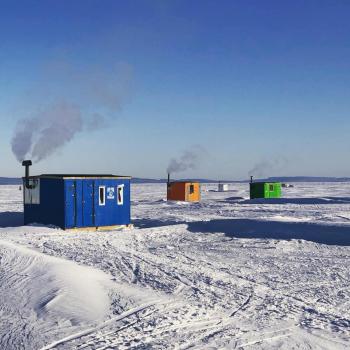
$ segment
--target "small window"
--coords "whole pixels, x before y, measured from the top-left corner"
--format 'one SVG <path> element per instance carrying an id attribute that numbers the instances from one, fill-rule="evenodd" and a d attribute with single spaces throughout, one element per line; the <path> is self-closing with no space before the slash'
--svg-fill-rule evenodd
<path id="1" fill-rule="evenodd" d="M 123 205 L 124 193 L 123 194 L 124 190 L 124 185 L 119 185 L 117 188 L 117 204 L 119 205 Z"/>
<path id="2" fill-rule="evenodd" d="M 105 186 L 99 186 L 99 204 L 100 206 L 104 206 L 105 204 L 105 188 L 106 190 Z"/>
<path id="3" fill-rule="evenodd" d="M 194 192 L 194 185 L 190 185 L 190 194 L 193 194 Z"/>
<path id="4" fill-rule="evenodd" d="M 272 192 L 274 191 L 274 186 L 275 185 L 271 184 L 269 186 L 269 191 Z"/>
<path id="5" fill-rule="evenodd" d="M 25 183 L 24 184 L 24 204 L 40 204 L 40 180 L 38 179 L 29 179 L 29 186 L 32 188 L 26 188 Z"/>

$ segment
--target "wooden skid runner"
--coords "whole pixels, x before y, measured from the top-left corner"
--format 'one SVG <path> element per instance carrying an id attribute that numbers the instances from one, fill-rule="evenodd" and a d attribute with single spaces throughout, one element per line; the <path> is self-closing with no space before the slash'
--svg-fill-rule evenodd
<path id="1" fill-rule="evenodd" d="M 92 227 L 71 228 L 64 230 L 67 231 L 109 231 L 127 229 L 131 229 L 133 228 L 133 224 L 130 224 L 126 225 L 118 225 L 110 226 Z"/>

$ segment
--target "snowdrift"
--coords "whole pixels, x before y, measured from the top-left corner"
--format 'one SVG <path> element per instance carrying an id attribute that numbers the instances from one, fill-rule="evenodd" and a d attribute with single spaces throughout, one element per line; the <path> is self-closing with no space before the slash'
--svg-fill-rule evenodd
<path id="1" fill-rule="evenodd" d="M 3 336 L 0 343 L 1 348 L 8 346 L 15 347 L 16 340 L 22 338 L 19 333 L 27 332 L 28 337 L 35 338 L 53 328 L 58 324 L 68 327 L 80 326 L 92 322 L 99 322 L 107 316 L 110 304 L 109 291 L 113 288 L 113 284 L 108 275 L 99 270 L 79 265 L 72 262 L 42 254 L 32 250 L 8 242 L 0 241 L 0 265 L 1 269 L 0 282 L 0 309 L 2 321 L 0 326 Z M 12 334 L 6 332 L 9 323 L 16 324 Z M 28 326 L 28 319 L 32 320 Z"/>

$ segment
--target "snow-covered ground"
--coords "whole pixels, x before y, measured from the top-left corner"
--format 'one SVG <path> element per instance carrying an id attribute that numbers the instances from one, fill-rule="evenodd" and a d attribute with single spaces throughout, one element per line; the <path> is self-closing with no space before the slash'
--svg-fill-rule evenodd
<path id="1" fill-rule="evenodd" d="M 165 201 L 165 185 L 151 184 L 133 185 L 132 215 L 135 229 L 110 232 L 65 232 L 58 229 L 35 226 L 23 227 L 21 193 L 16 186 L 0 186 L 0 349 L 317 349 L 350 349 L 350 183 L 297 183 L 294 188 L 284 189 L 284 199 L 248 201 L 248 184 L 232 184 L 230 192 L 218 193 L 216 184 L 202 186 L 202 202 L 195 204 Z"/>

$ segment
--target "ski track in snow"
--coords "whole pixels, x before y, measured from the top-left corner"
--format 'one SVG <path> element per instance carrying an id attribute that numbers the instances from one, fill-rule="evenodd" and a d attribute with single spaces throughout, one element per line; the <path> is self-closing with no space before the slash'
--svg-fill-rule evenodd
<path id="1" fill-rule="evenodd" d="M 350 349 L 350 183 L 323 184 L 297 183 L 295 187 L 284 190 L 284 198 L 267 202 L 263 200 L 248 201 L 248 184 L 233 184 L 231 192 L 216 192 L 216 185 L 202 185 L 202 203 L 165 202 L 165 184 L 132 185 L 132 213 L 135 229 L 111 232 L 65 232 L 59 229 L 36 226 L 23 227 L 21 193 L 16 186 L 0 186 L 0 349 L 284 349 Z"/>

